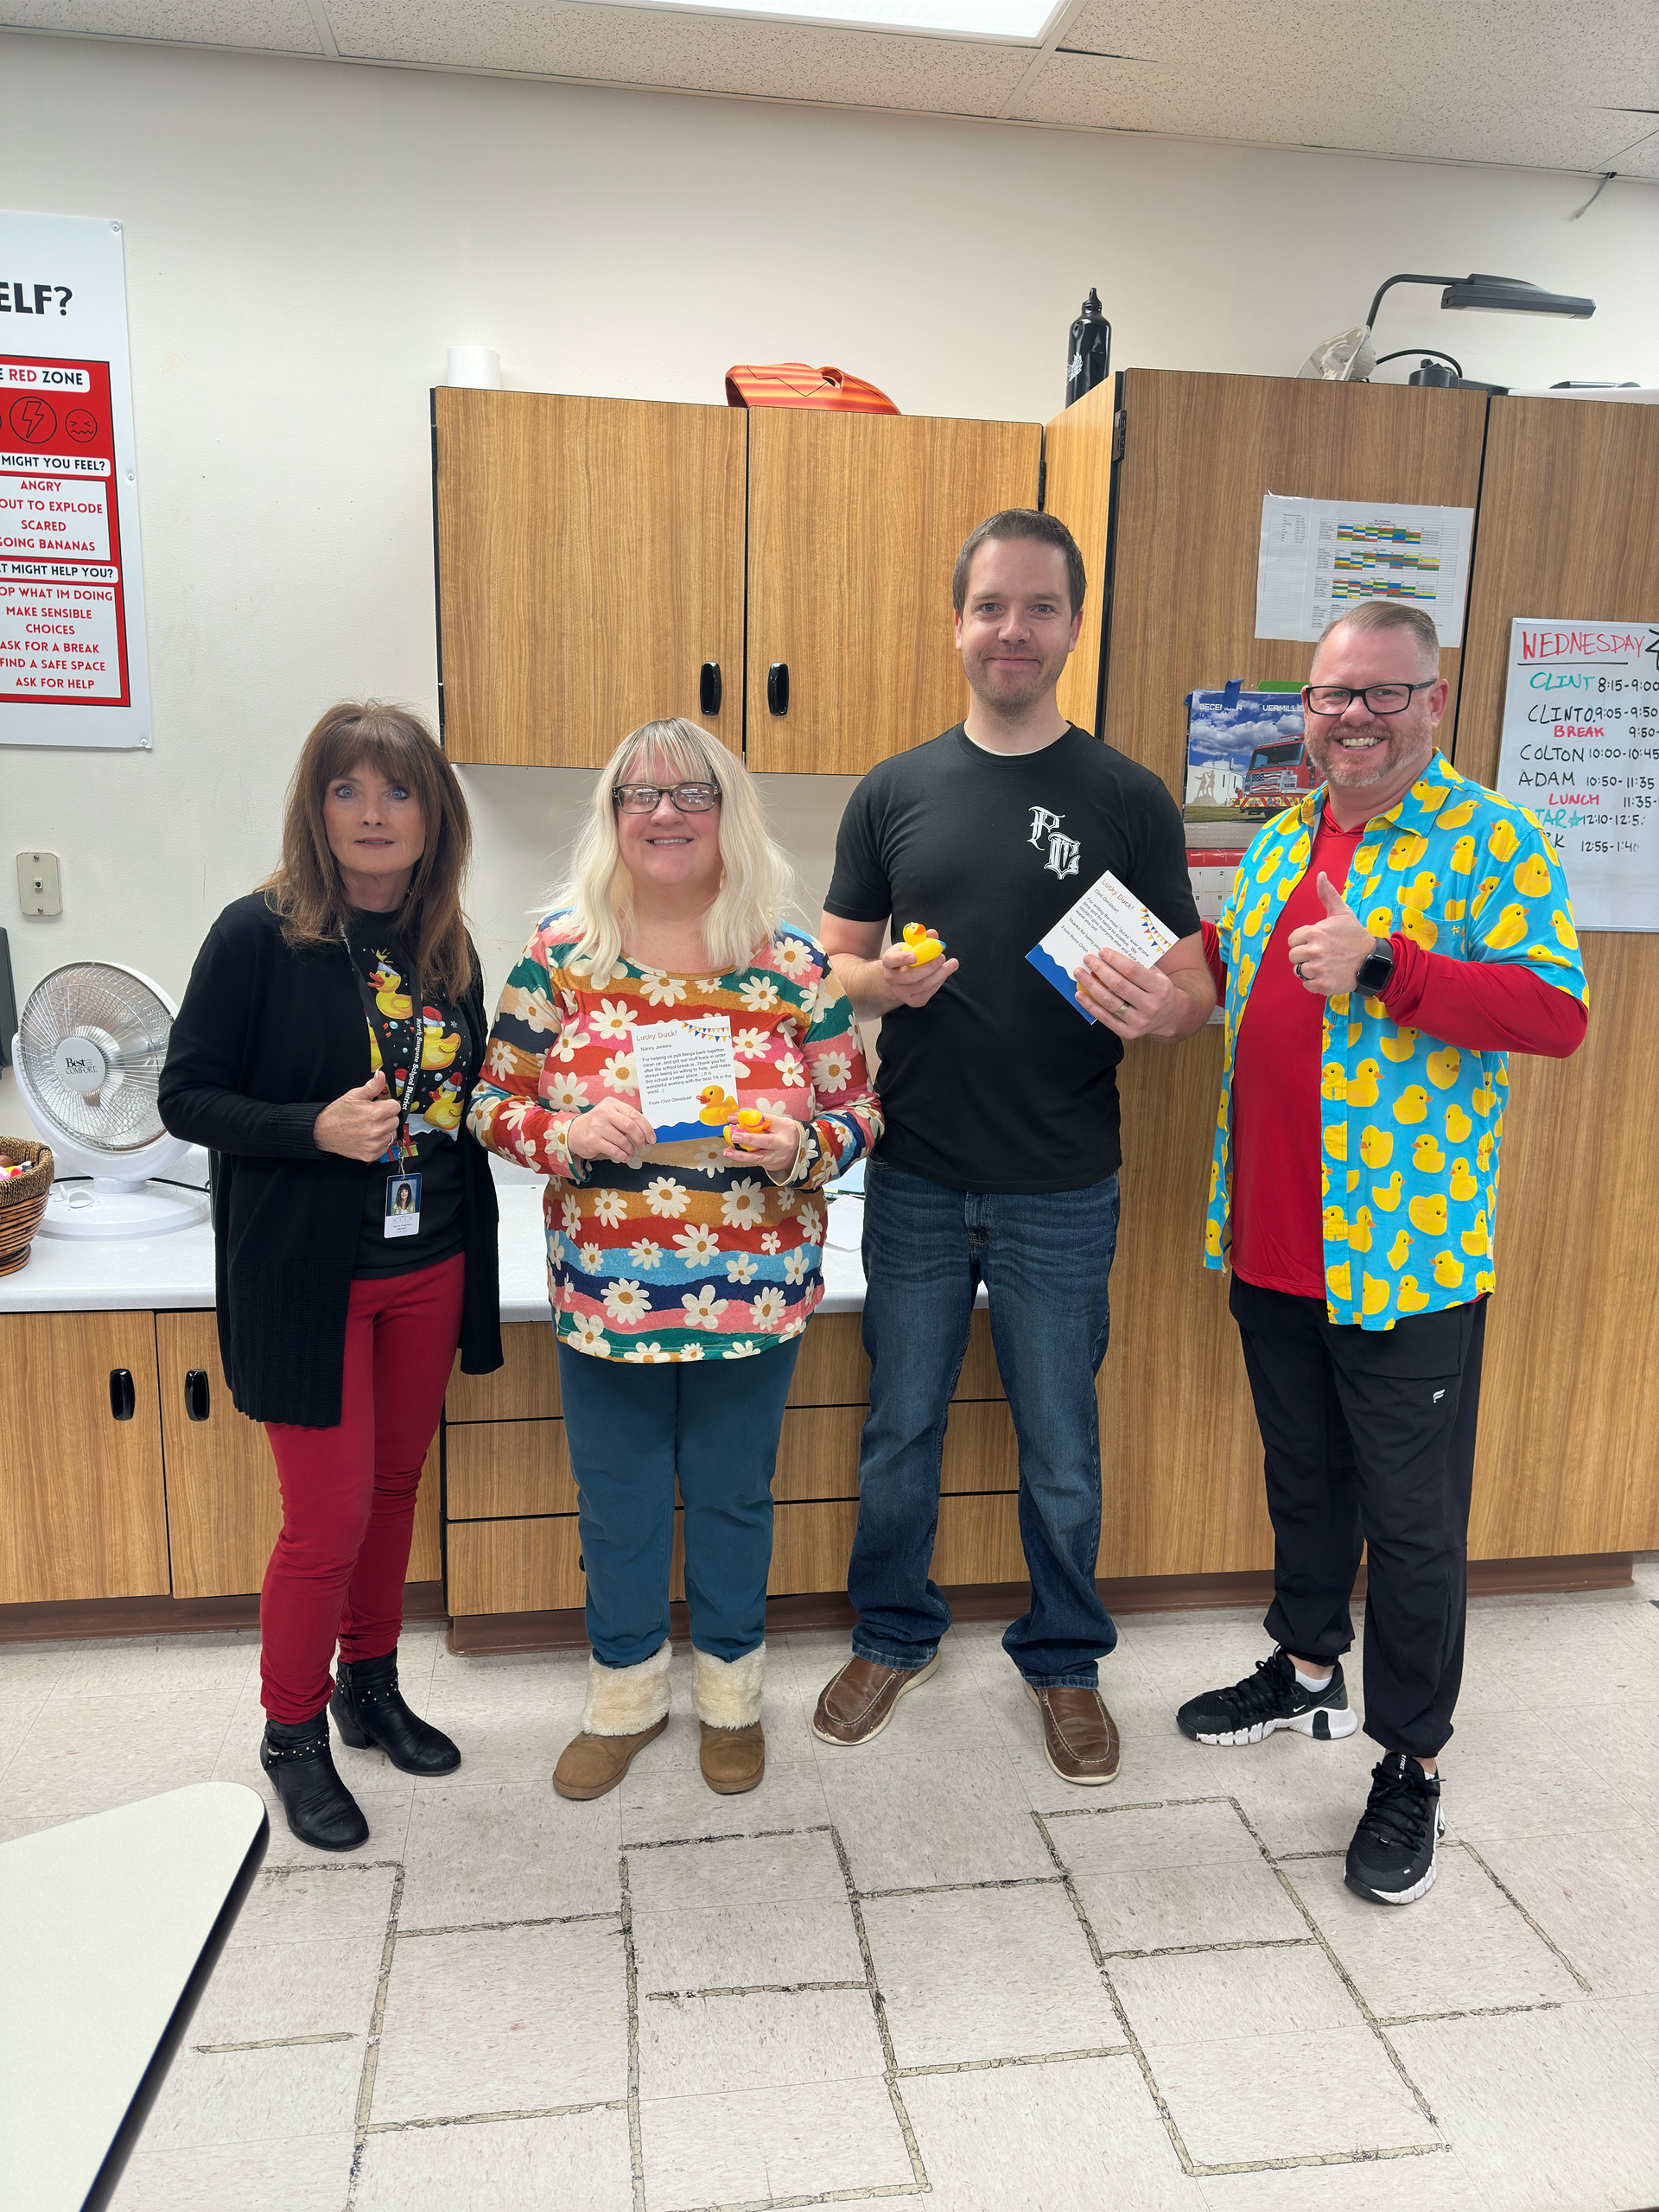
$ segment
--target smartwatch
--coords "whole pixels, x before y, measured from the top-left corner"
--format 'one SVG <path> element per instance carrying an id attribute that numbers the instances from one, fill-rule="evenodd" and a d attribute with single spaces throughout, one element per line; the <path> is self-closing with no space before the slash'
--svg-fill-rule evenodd
<path id="1" fill-rule="evenodd" d="M 1385 990 L 1391 978 L 1395 963 L 1390 941 L 1373 938 L 1373 950 L 1357 965 L 1356 985 L 1369 995 L 1379 995 Z"/>

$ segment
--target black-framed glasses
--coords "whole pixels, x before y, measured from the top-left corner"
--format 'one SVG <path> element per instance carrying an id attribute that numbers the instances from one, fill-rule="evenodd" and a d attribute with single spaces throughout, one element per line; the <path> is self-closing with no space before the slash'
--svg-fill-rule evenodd
<path id="1" fill-rule="evenodd" d="M 665 796 L 681 813 L 699 813 L 711 810 L 721 799 L 720 786 L 710 782 L 686 781 L 671 789 L 647 785 L 622 785 L 613 788 L 613 801 L 621 811 L 641 813 L 654 812 Z"/>
<path id="2" fill-rule="evenodd" d="M 1440 677 L 1411 683 L 1382 683 L 1358 689 L 1330 685 L 1301 687 L 1304 703 L 1309 711 L 1325 716 L 1336 716 L 1344 713 L 1355 698 L 1360 698 L 1368 712 L 1379 717 L 1400 714 L 1408 707 L 1416 689 L 1431 688 Z"/>

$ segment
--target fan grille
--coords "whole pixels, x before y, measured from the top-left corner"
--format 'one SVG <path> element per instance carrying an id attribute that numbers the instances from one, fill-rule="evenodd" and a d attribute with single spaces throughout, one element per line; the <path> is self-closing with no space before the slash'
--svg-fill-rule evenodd
<path id="1" fill-rule="evenodd" d="M 30 995 L 19 1025 L 19 1051 L 22 1071 L 41 1111 L 63 1135 L 93 1148 L 115 1154 L 136 1151 L 166 1135 L 157 1103 L 157 1090 L 171 1027 L 170 1010 L 152 988 L 130 970 L 111 964 L 86 963 L 68 965 L 48 975 Z M 54 1058 L 60 1045 L 74 1034 L 89 1038 L 108 1063 L 109 1072 L 99 1093 L 86 1096 L 63 1081 Z"/>

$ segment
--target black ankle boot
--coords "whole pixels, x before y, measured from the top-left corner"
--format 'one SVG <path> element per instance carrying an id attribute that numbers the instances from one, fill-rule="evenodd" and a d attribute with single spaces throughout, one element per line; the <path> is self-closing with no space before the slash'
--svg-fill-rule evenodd
<path id="1" fill-rule="evenodd" d="M 268 1718 L 260 1752 L 261 1764 L 276 1790 L 292 1834 L 308 1845 L 327 1852 L 355 1850 L 367 1840 L 370 1828 L 359 1808 L 339 1777 L 333 1764 L 326 1712 L 321 1712 L 308 1722 L 291 1726 Z"/>
<path id="2" fill-rule="evenodd" d="M 359 1749 L 377 1745 L 398 1770 L 424 1777 L 450 1773 L 461 1764 L 461 1751 L 450 1738 L 415 1715 L 403 1699 L 398 1685 L 396 1650 L 385 1656 L 353 1662 L 339 1660 L 330 1710 L 343 1744 Z"/>

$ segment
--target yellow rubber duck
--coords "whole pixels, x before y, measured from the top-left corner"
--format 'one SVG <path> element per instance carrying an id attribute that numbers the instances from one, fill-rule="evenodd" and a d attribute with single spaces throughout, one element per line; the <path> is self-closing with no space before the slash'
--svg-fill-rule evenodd
<path id="1" fill-rule="evenodd" d="M 1439 880 L 1433 873 L 1424 870 L 1420 872 L 1411 885 L 1398 893 L 1399 902 L 1402 907 L 1425 910 L 1432 904 Z"/>
<path id="2" fill-rule="evenodd" d="M 1209 1257 L 1219 1259 L 1221 1255 L 1220 1225 L 1212 1219 L 1206 1223 L 1205 1242 L 1205 1252 Z"/>
<path id="3" fill-rule="evenodd" d="M 1427 1092 L 1420 1085 L 1411 1085 L 1402 1091 L 1393 1109 L 1395 1120 L 1403 1124 L 1414 1124 L 1426 1119 L 1428 1103 Z"/>
<path id="4" fill-rule="evenodd" d="M 1471 918 L 1478 917 L 1498 885 L 1498 879 L 1493 875 L 1482 880 L 1469 904 L 1469 911 Z"/>
<path id="5" fill-rule="evenodd" d="M 1388 855 L 1387 866 L 1392 872 L 1401 872 L 1408 867 L 1415 867 L 1427 851 L 1427 841 L 1421 834 L 1414 832 L 1402 832 L 1395 838 Z"/>
<path id="6" fill-rule="evenodd" d="M 1376 867 L 1379 851 L 1377 845 L 1367 843 L 1356 849 L 1351 864 L 1351 872 L 1357 877 L 1367 875 Z"/>
<path id="7" fill-rule="evenodd" d="M 732 1119 L 740 1110 L 738 1100 L 726 1092 L 721 1085 L 711 1083 L 699 1093 L 699 1121 L 707 1125 L 720 1126 Z"/>
<path id="8" fill-rule="evenodd" d="M 1381 1313 L 1388 1305 L 1391 1294 L 1391 1287 L 1386 1281 L 1362 1274 L 1362 1313 L 1368 1317 Z"/>
<path id="9" fill-rule="evenodd" d="M 1412 1197 L 1408 1203 L 1408 1217 L 1414 1227 L 1427 1235 L 1440 1236 L 1445 1234 L 1447 1224 L 1447 1200 L 1442 1192 L 1428 1196 Z"/>
<path id="10" fill-rule="evenodd" d="M 1518 848 L 1519 839 L 1512 824 L 1504 819 L 1500 819 L 1493 823 L 1486 840 L 1487 849 L 1499 863 L 1508 862 Z"/>
<path id="11" fill-rule="evenodd" d="M 1458 839 L 1453 848 L 1449 864 L 1452 872 L 1462 874 L 1471 873 L 1473 869 L 1475 853 L 1475 842 L 1472 836 L 1466 834 Z"/>
<path id="12" fill-rule="evenodd" d="M 932 928 L 913 922 L 905 925 L 902 932 L 903 941 L 912 952 L 915 964 L 919 965 L 940 957 L 944 950 L 944 944 Z"/>
<path id="13" fill-rule="evenodd" d="M 1324 1240 L 1327 1242 L 1343 1242 L 1347 1236 L 1347 1225 L 1343 1209 L 1336 1205 L 1327 1205 L 1322 1211 L 1322 1229 Z"/>
<path id="14" fill-rule="evenodd" d="M 1398 1295 L 1399 1310 L 1405 1314 L 1415 1313 L 1425 1310 L 1430 1303 L 1428 1294 L 1420 1288 L 1414 1275 L 1404 1275 L 1401 1281 Z"/>
<path id="15" fill-rule="evenodd" d="M 1351 1020 L 1347 1023 L 1347 1044 L 1351 1048 L 1358 1042 L 1363 1032 L 1363 1025 L 1362 1021 Z"/>
<path id="16" fill-rule="evenodd" d="M 1551 920 L 1557 938 L 1560 944 L 1570 950 L 1577 949 L 1579 941 L 1577 932 L 1567 913 L 1560 910 L 1554 910 L 1551 915 Z"/>
<path id="17" fill-rule="evenodd" d="M 1391 934 L 1394 926 L 1391 909 L 1386 906 L 1378 906 L 1365 918 L 1365 928 L 1374 936 L 1385 938 Z"/>
<path id="18" fill-rule="evenodd" d="M 1373 1125 L 1367 1125 L 1362 1133 L 1360 1150 L 1362 1159 L 1365 1165 L 1379 1171 L 1387 1166 L 1391 1157 L 1394 1141 L 1393 1135 Z"/>
<path id="19" fill-rule="evenodd" d="M 1490 1242 L 1486 1213 L 1483 1211 L 1477 1214 L 1474 1226 L 1461 1234 L 1459 1241 L 1465 1251 L 1476 1257 L 1484 1255 L 1490 1249 Z"/>
<path id="20" fill-rule="evenodd" d="M 1333 1300 L 1344 1303 L 1351 1301 L 1351 1262 L 1345 1261 L 1326 1270 L 1327 1287 Z"/>
<path id="21" fill-rule="evenodd" d="M 1437 826 L 1441 830 L 1461 828 L 1471 821 L 1477 813 L 1478 802 L 1471 798 L 1446 807 L 1440 814 Z"/>
<path id="22" fill-rule="evenodd" d="M 1443 1250 L 1436 1255 L 1433 1271 L 1436 1282 L 1443 1287 L 1456 1288 L 1460 1287 L 1465 1271 L 1461 1262 L 1447 1251 Z"/>
<path id="23" fill-rule="evenodd" d="M 1373 1218 L 1369 1209 L 1362 1207 L 1348 1230 L 1348 1242 L 1351 1249 L 1362 1252 L 1369 1252 L 1372 1245 Z"/>
<path id="24" fill-rule="evenodd" d="M 377 1007 L 389 1020 L 405 1020 L 412 1014 L 412 1000 L 400 990 L 402 977 L 381 957 L 368 978 L 375 990 Z"/>
<path id="25" fill-rule="evenodd" d="M 1451 794 L 1447 786 L 1421 780 L 1412 786 L 1412 795 L 1426 811 L 1434 812 L 1443 806 Z"/>
<path id="26" fill-rule="evenodd" d="M 1503 907 L 1497 920 L 1485 934 L 1483 942 L 1492 950 L 1510 949 L 1523 943 L 1528 932 L 1528 916 L 1525 909 L 1518 904 L 1511 904 Z"/>
<path id="27" fill-rule="evenodd" d="M 1433 950 L 1439 935 L 1438 924 L 1416 907 L 1403 907 L 1400 925 L 1402 931 L 1426 950 Z"/>
<path id="28" fill-rule="evenodd" d="M 1322 1070 L 1321 1096 L 1328 1101 L 1342 1101 L 1347 1095 L 1344 1071 L 1339 1063 L 1326 1063 Z"/>
<path id="29" fill-rule="evenodd" d="M 1467 902 L 1461 899 L 1449 899 L 1445 902 L 1444 910 L 1445 917 L 1449 921 L 1461 921 L 1465 916 Z"/>
<path id="30" fill-rule="evenodd" d="M 1456 1102 L 1448 1103 L 1445 1111 L 1445 1132 L 1447 1141 L 1453 1143 L 1462 1142 L 1471 1135 L 1473 1125 L 1470 1117 Z"/>
<path id="31" fill-rule="evenodd" d="M 1495 1289 L 1495 1274 L 1490 1271 L 1478 1271 L 1475 1280 L 1474 1291 L 1476 1297 L 1490 1294 Z"/>
<path id="32" fill-rule="evenodd" d="M 1345 1185 L 1346 1190 L 1351 1193 L 1358 1190 L 1361 1179 L 1360 1170 L 1351 1166 L 1346 1172 Z"/>
<path id="33" fill-rule="evenodd" d="M 1371 1194 L 1373 1201 L 1381 1210 L 1389 1212 L 1396 1211 L 1400 1204 L 1403 1185 L 1402 1173 L 1396 1168 L 1386 1185 L 1373 1185 Z"/>
<path id="34" fill-rule="evenodd" d="M 1260 928 L 1268 911 L 1271 898 L 1271 893 L 1264 892 L 1246 917 L 1243 925 L 1244 934 L 1248 937 L 1255 935 Z"/>
<path id="35" fill-rule="evenodd" d="M 1456 1046 L 1446 1046 L 1440 1051 L 1427 1056 L 1425 1065 L 1429 1080 L 1439 1089 L 1448 1090 L 1456 1080 L 1461 1065 L 1461 1054 Z"/>
<path id="36" fill-rule="evenodd" d="M 1445 1167 L 1446 1157 L 1437 1141 L 1432 1134 L 1426 1132 L 1414 1141 L 1412 1159 L 1414 1167 L 1421 1173 L 1436 1173 Z"/>
<path id="37" fill-rule="evenodd" d="M 445 1077 L 432 1100 L 423 1110 L 423 1117 L 429 1126 L 441 1129 L 454 1130 L 459 1128 L 464 1103 L 461 1087 L 453 1077 Z"/>
<path id="38" fill-rule="evenodd" d="M 1453 1160 L 1449 1188 L 1451 1197 L 1460 1204 L 1475 1198 L 1479 1187 L 1478 1179 L 1471 1173 L 1467 1158 L 1459 1157 Z"/>
<path id="39" fill-rule="evenodd" d="M 1332 1160 L 1346 1162 L 1347 1130 L 1345 1123 L 1339 1123 L 1333 1127 L 1326 1128 L 1323 1133 L 1324 1148 Z"/>
<path id="40" fill-rule="evenodd" d="M 460 1046 L 459 1032 L 444 1036 L 440 1020 L 423 1028 L 421 1064 L 423 1070 L 431 1071 L 447 1067 L 454 1061 Z"/>
<path id="41" fill-rule="evenodd" d="M 1388 1253 L 1389 1264 L 1396 1270 L 1402 1267 L 1410 1252 L 1411 1240 L 1404 1228 L 1398 1230 Z"/>
<path id="42" fill-rule="evenodd" d="M 1541 855 L 1534 852 L 1517 863 L 1511 874 L 1511 880 L 1516 890 L 1529 898 L 1541 896 L 1551 888 L 1551 877 L 1548 864 Z"/>
<path id="43" fill-rule="evenodd" d="M 1490 1131 L 1483 1134 L 1478 1143 L 1476 1157 L 1478 1168 L 1484 1175 L 1490 1169 L 1494 1146 L 1493 1135 Z"/>
<path id="44" fill-rule="evenodd" d="M 1489 1117 L 1497 1102 L 1497 1094 L 1495 1089 L 1483 1085 L 1471 1093 L 1471 1104 L 1483 1119 Z"/>
<path id="45" fill-rule="evenodd" d="M 1380 1070 L 1376 1060 L 1366 1058 L 1357 1064 L 1353 1076 L 1347 1084 L 1346 1100 L 1349 1104 L 1363 1108 L 1376 1106 L 1379 1096 L 1378 1084 Z M 1367 1164 L 1381 1165 L 1381 1161 L 1371 1161 Z"/>
<path id="46" fill-rule="evenodd" d="M 1392 1036 L 1385 1036 L 1379 1040 L 1379 1049 L 1387 1058 L 1399 1065 L 1411 1059 L 1414 1053 L 1419 1033 L 1415 1029 L 1408 1027 L 1395 1028 Z"/>

